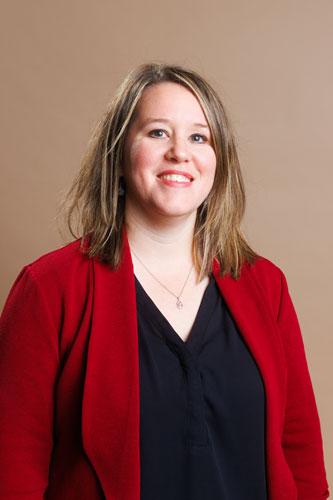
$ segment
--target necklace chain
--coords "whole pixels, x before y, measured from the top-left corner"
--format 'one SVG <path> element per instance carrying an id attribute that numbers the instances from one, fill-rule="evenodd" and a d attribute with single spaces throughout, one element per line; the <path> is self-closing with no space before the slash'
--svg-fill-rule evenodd
<path id="1" fill-rule="evenodd" d="M 176 305 L 178 309 L 182 309 L 183 305 L 183 303 L 180 299 L 181 296 L 187 283 L 194 265 L 192 264 L 183 286 L 179 294 L 177 295 L 173 292 L 160 281 L 149 269 L 136 254 L 131 247 L 131 250 L 134 255 L 147 271 L 160 285 L 177 299 Z"/>

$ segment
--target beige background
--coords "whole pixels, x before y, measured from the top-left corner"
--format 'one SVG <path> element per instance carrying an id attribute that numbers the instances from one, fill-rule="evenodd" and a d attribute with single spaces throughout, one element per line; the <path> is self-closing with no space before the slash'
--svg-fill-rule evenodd
<path id="1" fill-rule="evenodd" d="M 1 2 L 2 69 L 1 86 L 2 155 L 1 160 L 1 306 L 8 293 L 11 284 L 22 267 L 42 254 L 61 245 L 54 219 L 57 205 L 77 169 L 89 137 L 113 91 L 133 65 L 152 60 L 158 60 L 183 64 L 202 72 L 218 88 L 234 122 L 248 195 L 245 229 L 255 249 L 281 267 L 285 272 L 300 321 L 321 418 L 328 479 L 333 475 L 333 449 L 332 358 L 333 354 L 332 303 L 333 272 L 332 257 L 332 163 L 333 151 L 332 128 L 333 106 L 333 4 L 331 0 L 232 0 L 216 0 L 119 2 L 74 0 L 6 0 Z"/>

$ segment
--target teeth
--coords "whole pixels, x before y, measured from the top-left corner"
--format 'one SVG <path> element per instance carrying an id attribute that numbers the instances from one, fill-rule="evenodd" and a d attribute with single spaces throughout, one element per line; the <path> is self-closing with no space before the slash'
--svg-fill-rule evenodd
<path id="1" fill-rule="evenodd" d="M 161 179 L 166 180 L 180 182 L 190 182 L 192 181 L 188 178 L 182 175 L 174 174 L 170 174 L 166 175 L 159 176 Z"/>

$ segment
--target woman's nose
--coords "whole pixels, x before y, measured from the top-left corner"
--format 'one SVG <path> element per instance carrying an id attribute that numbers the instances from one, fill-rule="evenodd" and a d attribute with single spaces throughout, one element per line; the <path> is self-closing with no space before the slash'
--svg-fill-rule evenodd
<path id="1" fill-rule="evenodd" d="M 185 139 L 177 138 L 173 138 L 169 143 L 168 149 L 166 153 L 166 159 L 177 162 L 185 162 L 191 160 L 191 154 L 189 145 Z"/>

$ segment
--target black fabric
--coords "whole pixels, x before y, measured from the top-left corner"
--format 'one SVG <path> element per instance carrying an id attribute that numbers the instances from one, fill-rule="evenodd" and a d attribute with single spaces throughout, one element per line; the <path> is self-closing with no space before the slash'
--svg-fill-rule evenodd
<path id="1" fill-rule="evenodd" d="M 140 386 L 140 448 L 141 500 L 267 500 L 265 464 L 265 395 L 263 383 L 258 369 L 233 320 L 212 275 L 188 339 L 185 343 L 177 334 L 135 278 L 138 321 Z"/>

